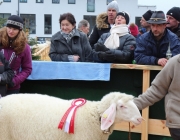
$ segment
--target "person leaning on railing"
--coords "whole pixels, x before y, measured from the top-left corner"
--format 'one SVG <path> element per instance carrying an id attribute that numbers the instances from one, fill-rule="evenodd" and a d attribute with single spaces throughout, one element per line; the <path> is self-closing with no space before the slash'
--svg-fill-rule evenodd
<path id="1" fill-rule="evenodd" d="M 61 15 L 60 16 L 59 20 L 60 26 L 60 31 L 53 35 L 51 39 L 51 44 L 50 48 L 49 55 L 52 61 L 75 62 L 87 62 L 91 61 L 98 60 L 98 54 L 92 50 L 87 37 L 84 33 L 81 32 L 76 29 L 76 21 L 74 17 L 75 16 L 70 13 L 65 13 Z"/>
<path id="2" fill-rule="evenodd" d="M 171 56 L 172 57 L 180 53 L 180 42 L 177 36 L 166 28 L 167 20 L 166 22 L 165 16 L 163 11 L 155 11 L 152 15 L 149 21 L 147 21 L 151 26 L 151 30 L 137 38 L 136 43 L 136 48 L 134 54 L 135 60 L 137 64 L 150 65 L 156 65 L 165 66 L 168 60 L 166 57 L 170 58 L 169 57 Z"/>
<path id="3" fill-rule="evenodd" d="M 100 38 L 96 44 L 94 45 L 95 51 L 99 53 L 98 55 L 100 59 L 101 62 L 121 63 L 132 63 L 134 52 L 134 51 L 136 44 L 136 40 L 134 36 L 129 33 L 128 25 L 129 21 L 129 15 L 128 13 L 123 11 L 118 13 L 115 19 L 115 23 L 112 27 L 110 31 L 110 33 L 104 33 Z"/>

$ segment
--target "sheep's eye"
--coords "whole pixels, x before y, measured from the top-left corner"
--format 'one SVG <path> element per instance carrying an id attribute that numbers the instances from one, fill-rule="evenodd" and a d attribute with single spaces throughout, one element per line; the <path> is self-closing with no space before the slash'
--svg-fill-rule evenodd
<path id="1" fill-rule="evenodd" d="M 120 108 L 123 108 L 125 106 L 121 105 Z"/>

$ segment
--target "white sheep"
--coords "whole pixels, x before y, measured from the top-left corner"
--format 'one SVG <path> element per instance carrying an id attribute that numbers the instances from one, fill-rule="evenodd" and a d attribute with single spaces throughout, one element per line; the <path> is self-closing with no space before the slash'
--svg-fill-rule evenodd
<path id="1" fill-rule="evenodd" d="M 102 130 L 107 129 L 112 133 L 114 124 L 123 121 L 129 121 L 135 124 L 140 124 L 142 120 L 141 114 L 136 106 L 133 102 L 133 96 L 118 92 L 113 92 L 104 96 L 101 101 L 88 101 L 82 106 L 78 108 L 76 113 L 74 127 L 74 134 L 71 134 L 64 132 L 64 127 L 62 130 L 57 128 L 61 119 L 64 114 L 71 105 L 72 100 L 65 100 L 58 98 L 46 95 L 36 94 L 15 94 L 0 98 L 0 140 L 107 140 L 110 134 L 111 133 L 106 133 Z M 112 122 L 106 121 L 108 113 L 112 113 L 109 115 Z"/>

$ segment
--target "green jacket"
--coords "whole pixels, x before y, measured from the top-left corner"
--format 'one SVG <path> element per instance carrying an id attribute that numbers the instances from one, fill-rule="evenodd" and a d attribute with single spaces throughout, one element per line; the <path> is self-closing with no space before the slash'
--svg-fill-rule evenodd
<path id="1" fill-rule="evenodd" d="M 170 128 L 180 128 L 180 83 L 179 85 L 180 77 L 180 55 L 176 55 L 168 61 L 164 68 L 161 70 L 153 81 L 151 85 L 147 90 L 146 92 L 141 95 L 137 98 L 134 99 L 134 101 L 138 108 L 141 110 L 148 106 L 152 105 L 156 102 L 160 100 L 164 97 L 165 97 L 165 102 L 166 122 L 166 126 Z"/>

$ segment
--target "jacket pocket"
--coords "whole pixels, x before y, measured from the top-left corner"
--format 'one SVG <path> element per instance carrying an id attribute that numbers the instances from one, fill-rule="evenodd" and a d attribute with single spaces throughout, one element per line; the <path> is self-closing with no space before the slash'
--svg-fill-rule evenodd
<path id="1" fill-rule="evenodd" d="M 174 125 L 180 124 L 180 109 L 179 104 L 180 106 L 180 101 L 172 100 L 174 99 L 169 99 L 168 103 L 167 101 L 166 110 L 166 120 L 167 120 L 169 124 L 176 124 Z"/>

